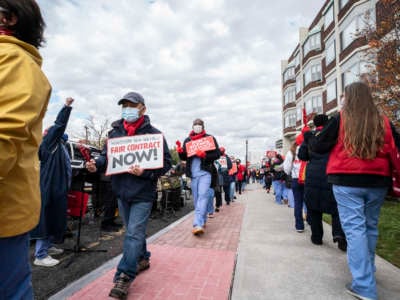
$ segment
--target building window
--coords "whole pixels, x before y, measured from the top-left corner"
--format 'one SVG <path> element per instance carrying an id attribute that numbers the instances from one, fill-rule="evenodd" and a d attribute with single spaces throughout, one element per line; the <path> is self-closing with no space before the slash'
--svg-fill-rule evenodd
<path id="1" fill-rule="evenodd" d="M 328 42 L 327 44 L 326 51 L 326 65 L 329 65 L 336 57 L 335 45 L 335 41 L 333 38 L 333 40 Z"/>
<path id="2" fill-rule="evenodd" d="M 295 57 L 295 67 L 299 66 L 300 62 L 300 53 L 298 52 Z"/>
<path id="3" fill-rule="evenodd" d="M 318 114 L 322 113 L 322 99 L 321 95 L 316 95 L 318 96 L 312 96 L 307 99 L 306 98 L 305 104 L 306 102 L 306 111 L 307 115 L 312 113 L 316 113 Z"/>
<path id="4" fill-rule="evenodd" d="M 286 81 L 294 78 L 295 74 L 295 72 L 294 67 L 291 67 L 287 68 L 284 72 L 284 76 L 283 74 L 284 80 L 285 83 Z"/>
<path id="5" fill-rule="evenodd" d="M 341 9 L 347 4 L 349 0 L 339 0 L 339 8 Z"/>
<path id="6" fill-rule="evenodd" d="M 322 76 L 321 69 L 321 64 L 319 63 L 311 65 L 310 65 L 305 69 L 304 74 L 304 86 L 306 86 L 311 82 L 321 80 Z"/>
<path id="7" fill-rule="evenodd" d="M 284 126 L 285 128 L 292 127 L 296 126 L 296 112 L 295 110 L 291 110 L 285 113 L 285 122 Z"/>
<path id="8" fill-rule="evenodd" d="M 370 63 L 365 61 L 359 61 L 347 69 L 342 73 L 342 91 L 348 85 L 356 81 L 359 81 L 361 75 L 366 74 L 370 71 Z"/>
<path id="9" fill-rule="evenodd" d="M 295 101 L 295 88 L 293 85 L 285 90 L 284 97 L 284 102 L 285 106 L 287 104 Z"/>
<path id="10" fill-rule="evenodd" d="M 352 41 L 356 38 L 355 36 L 357 28 L 357 18 L 355 18 L 346 26 L 340 34 L 341 46 L 341 50 L 345 49 L 348 45 L 350 45 Z"/>
<path id="11" fill-rule="evenodd" d="M 337 90 L 336 79 L 333 80 L 327 84 L 327 102 L 329 102 L 335 99 L 337 99 Z"/>
<path id="12" fill-rule="evenodd" d="M 320 49 L 321 47 L 320 32 L 318 32 L 314 34 L 309 36 L 305 42 L 303 46 L 303 57 L 304 57 L 311 51 L 316 49 Z"/>
<path id="13" fill-rule="evenodd" d="M 375 23 L 375 13 L 374 8 L 370 10 L 366 10 L 360 14 L 353 17 L 353 18 L 341 32 L 340 35 L 341 49 L 342 51 L 346 48 L 358 37 L 359 37 L 362 30 Z"/>
<path id="14" fill-rule="evenodd" d="M 324 25 L 325 31 L 329 26 L 334 20 L 334 8 L 333 3 L 326 12 L 324 16 Z"/>
<path id="15" fill-rule="evenodd" d="M 297 121 L 301 121 L 302 119 L 302 109 L 299 105 L 296 109 L 297 113 Z"/>
<path id="16" fill-rule="evenodd" d="M 301 90 L 301 78 L 302 77 L 298 76 L 296 78 L 296 94 L 300 92 Z"/>

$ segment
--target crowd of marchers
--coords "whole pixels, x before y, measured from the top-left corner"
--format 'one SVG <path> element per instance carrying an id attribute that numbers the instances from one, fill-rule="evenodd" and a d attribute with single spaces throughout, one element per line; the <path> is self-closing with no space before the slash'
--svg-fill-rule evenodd
<path id="1" fill-rule="evenodd" d="M 193 120 L 192 129 L 184 140 L 176 142 L 176 149 L 181 160 L 185 162 L 185 174 L 190 179 L 195 211 L 191 231 L 197 239 L 206 234 L 207 219 L 222 213 L 223 192 L 225 204 L 229 205 L 243 192 L 248 181 L 258 179 L 270 194 L 272 186 L 276 204 L 284 204 L 294 208 L 294 227 L 297 232 L 304 233 L 305 221 L 311 226 L 311 243 L 321 246 L 323 236 L 322 215 L 326 213 L 332 215 L 332 238 L 347 255 L 352 281 L 346 288 L 348 292 L 359 299 L 377 299 L 375 272 L 375 251 L 378 233 L 377 226 L 382 203 L 392 184 L 393 161 L 400 145 L 399 136 L 390 121 L 376 108 L 368 84 L 356 82 L 346 86 L 341 111 L 329 119 L 323 115 L 318 115 L 312 120 L 313 128 L 305 126 L 285 156 L 276 154 L 260 170 L 251 170 L 239 160 L 227 154 L 227 149 L 218 145 L 216 138 L 206 132 L 204 120 L 198 119 Z M 53 245 L 62 241 L 66 227 L 67 196 L 72 176 L 70 157 L 66 148 L 67 135 L 65 131 L 75 99 L 67 98 L 53 125 L 43 132 L 42 123 L 50 99 L 51 86 L 41 69 L 42 59 L 37 49 L 44 43 L 43 33 L 45 25 L 38 4 L 33 0 L 0 0 L 0 247 L 0 299 L 33 299 L 29 251 L 29 239 L 35 240 L 35 265 L 47 267 L 56 265 L 59 261 L 50 256 L 62 252 Z M 127 297 L 130 285 L 140 272 L 150 267 L 150 255 L 146 243 L 146 228 L 157 192 L 157 180 L 172 168 L 171 157 L 167 142 L 161 132 L 153 126 L 146 112 L 146 101 L 138 92 L 129 92 L 115 102 L 121 107 L 121 115 L 113 123 L 108 135 L 108 142 L 118 140 L 117 154 L 128 141 L 152 140 L 151 152 L 121 156 L 118 160 L 122 166 L 110 162 L 113 153 L 107 143 L 95 159 L 82 148 L 86 162 L 85 167 L 89 173 L 108 173 L 113 197 L 118 206 L 125 228 L 122 256 L 117 266 L 109 296 L 120 299 Z M 109 226 L 113 221 L 115 205 L 111 205 L 111 213 Z M 146 160 L 147 166 L 132 162 Z"/>

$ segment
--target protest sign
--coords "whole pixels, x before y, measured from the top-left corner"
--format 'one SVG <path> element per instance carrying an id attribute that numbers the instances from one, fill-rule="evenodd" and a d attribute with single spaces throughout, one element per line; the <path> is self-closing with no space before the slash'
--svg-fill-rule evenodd
<path id="1" fill-rule="evenodd" d="M 268 158 L 272 158 L 276 156 L 277 154 L 277 152 L 276 151 L 268 150 L 270 151 L 266 151 L 266 155 Z"/>
<path id="2" fill-rule="evenodd" d="M 187 156 L 190 157 L 195 155 L 197 150 L 206 151 L 212 150 L 216 149 L 216 144 L 215 146 L 214 140 L 212 136 L 208 136 L 197 140 L 193 140 L 186 143 L 186 148 Z"/>
<path id="3" fill-rule="evenodd" d="M 219 163 L 221 167 L 221 169 L 227 169 L 228 167 L 226 156 L 221 156 L 218 160 Z"/>
<path id="4" fill-rule="evenodd" d="M 127 172 L 132 165 L 137 165 L 141 168 L 146 169 L 157 169 L 163 167 L 164 154 L 163 135 L 161 134 L 148 134 L 146 135 L 129 136 L 125 137 L 108 139 L 107 144 L 107 155 L 108 161 L 106 175 L 112 175 Z"/>

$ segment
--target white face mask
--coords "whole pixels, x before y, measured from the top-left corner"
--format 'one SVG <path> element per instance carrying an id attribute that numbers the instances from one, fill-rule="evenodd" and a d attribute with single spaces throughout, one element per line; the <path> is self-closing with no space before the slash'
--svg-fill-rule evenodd
<path id="1" fill-rule="evenodd" d="M 193 131 L 197 134 L 201 133 L 203 129 L 203 126 L 201 125 L 193 125 Z"/>
<path id="2" fill-rule="evenodd" d="M 137 108 L 133 107 L 123 107 L 122 109 L 122 113 L 121 117 L 127 121 L 128 122 L 134 122 L 140 117 L 139 112 L 141 111 Z"/>

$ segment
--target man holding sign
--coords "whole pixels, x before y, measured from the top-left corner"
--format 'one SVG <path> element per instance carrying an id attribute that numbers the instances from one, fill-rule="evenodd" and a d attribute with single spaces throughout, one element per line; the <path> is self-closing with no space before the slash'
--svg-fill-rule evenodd
<path id="1" fill-rule="evenodd" d="M 191 186 L 194 200 L 195 214 L 192 233 L 195 235 L 199 235 L 204 233 L 204 227 L 207 215 L 207 207 L 209 194 L 209 189 L 211 185 L 211 174 L 214 161 L 220 157 L 220 151 L 216 140 L 213 136 L 206 134 L 204 127 L 204 123 L 200 118 L 193 121 L 193 129 L 185 140 L 182 147 L 180 141 L 176 141 L 177 147 L 177 151 L 181 160 L 186 160 L 186 175 L 192 179 Z"/>
<path id="2" fill-rule="evenodd" d="M 171 158 L 166 141 L 159 130 L 153 127 L 148 116 L 144 114 L 146 110 L 145 101 L 141 95 L 134 92 L 129 92 L 117 103 L 122 106 L 122 118 L 112 124 L 113 129 L 108 134 L 109 139 L 102 152 L 100 157 L 87 163 L 87 168 L 90 172 L 105 171 L 111 175 L 112 189 L 118 199 L 119 211 L 126 227 L 125 237 L 123 247 L 123 255 L 118 265 L 114 278 L 115 285 L 111 290 L 109 296 L 115 298 L 122 299 L 126 297 L 131 283 L 139 272 L 150 267 L 149 260 L 150 254 L 147 250 L 146 243 L 146 227 L 156 193 L 157 180 L 171 168 Z"/>

